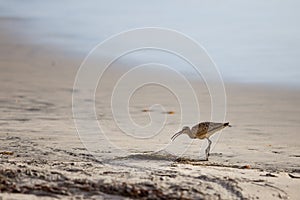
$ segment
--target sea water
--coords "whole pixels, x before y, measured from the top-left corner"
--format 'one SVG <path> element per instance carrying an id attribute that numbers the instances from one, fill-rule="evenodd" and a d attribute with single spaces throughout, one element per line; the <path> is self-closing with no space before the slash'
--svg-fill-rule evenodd
<path id="1" fill-rule="evenodd" d="M 35 44 L 44 45 L 52 45 L 70 52 L 79 52 L 86 56 L 89 51 L 99 43 L 115 34 L 131 29 L 147 27 L 160 27 L 175 30 L 187 35 L 203 46 L 216 64 L 224 80 L 230 82 L 235 82 L 300 86 L 300 28 L 298 24 L 300 17 L 298 10 L 300 2 L 295 0 L 282 1 L 278 0 L 270 1 L 237 1 L 233 0 L 221 1 L 158 1 L 144 2 L 135 0 L 131 1 L 97 1 L 93 0 L 88 2 L 76 1 L 39 1 L 31 0 L 27 1 L 0 1 L 0 18 L 13 21 L 7 25 L 11 30 Z M 126 61 L 128 63 L 138 60 L 142 63 L 150 61 L 153 54 L 160 56 L 159 52 L 146 52 L 141 51 L 139 55 L 128 57 Z M 183 62 L 178 65 L 181 70 L 194 74 Z M 180 62 L 162 54 L 161 58 L 171 63 Z"/>

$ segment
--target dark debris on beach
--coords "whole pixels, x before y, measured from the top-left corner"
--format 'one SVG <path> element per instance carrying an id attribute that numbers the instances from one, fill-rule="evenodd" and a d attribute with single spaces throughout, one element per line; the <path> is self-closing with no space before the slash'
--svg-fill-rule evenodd
<path id="1" fill-rule="evenodd" d="M 89 199 L 110 198 L 151 199 L 218 199 L 222 198 L 239 199 L 243 199 L 248 198 L 240 184 L 251 184 L 255 186 L 259 184 L 258 188 L 262 185 L 267 184 L 266 180 L 243 178 L 235 179 L 220 172 L 226 170 L 242 171 L 256 170 L 258 174 L 265 174 L 261 177 L 272 178 L 277 178 L 274 173 L 262 171 L 253 167 L 246 167 L 249 165 L 236 165 L 213 162 L 210 161 L 206 162 L 183 158 L 172 161 L 168 161 L 170 165 L 163 168 L 142 168 L 119 165 L 114 165 L 104 164 L 97 160 L 82 149 L 74 149 L 73 151 L 60 148 L 47 148 L 39 144 L 29 140 L 18 138 L 8 138 L 2 142 L 6 145 L 6 149 L 1 149 L 0 160 L 0 193 L 32 195 L 60 199 L 70 198 Z M 125 158 L 119 158 L 119 162 L 129 159 L 142 163 L 154 158 L 158 161 L 162 160 L 160 156 L 138 155 Z M 283 197 L 279 199 L 287 199 L 287 194 L 276 187 L 272 186 L 272 195 Z M 297 173 L 291 171 L 290 178 L 298 177 Z M 221 176 L 213 173 L 215 172 L 221 173 Z M 201 172 L 205 169 L 208 174 Z"/>

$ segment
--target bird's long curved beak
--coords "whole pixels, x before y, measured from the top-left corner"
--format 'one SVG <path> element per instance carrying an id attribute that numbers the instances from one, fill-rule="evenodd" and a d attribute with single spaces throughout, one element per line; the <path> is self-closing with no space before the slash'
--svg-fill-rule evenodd
<path id="1" fill-rule="evenodd" d="M 174 134 L 171 138 L 172 141 L 174 141 L 178 136 L 182 134 L 182 131 L 179 132 Z"/>

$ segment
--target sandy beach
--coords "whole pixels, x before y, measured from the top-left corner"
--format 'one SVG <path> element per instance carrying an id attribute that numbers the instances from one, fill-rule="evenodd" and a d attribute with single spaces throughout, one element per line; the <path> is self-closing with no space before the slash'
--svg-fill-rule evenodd
<path id="1" fill-rule="evenodd" d="M 299 126 L 299 109 L 300 95 L 299 91 L 292 89 L 253 85 L 226 85 L 228 101 L 227 120 L 233 124 L 232 128 L 224 130 L 208 162 L 201 162 L 192 159 L 180 160 L 163 155 L 143 154 L 119 158 L 108 164 L 100 162 L 92 157 L 80 142 L 72 119 L 71 98 L 74 76 L 77 70 L 73 66 L 77 61 L 62 58 L 53 52 L 41 49 L 32 54 L 36 47 L 27 45 L 15 47 L 11 45 L 1 45 L 1 78 L 1 168 L 0 172 L 1 184 L 1 199 L 13 199 L 56 198 L 69 199 L 74 197 L 92 199 L 105 198 L 109 199 L 126 197 L 133 198 L 160 198 L 167 199 L 174 198 L 237 199 L 246 198 L 253 199 L 257 198 L 264 199 L 297 199 L 299 192 L 299 159 L 300 155 L 298 130 Z M 8 53 L 9 48 L 14 54 Z"/>
<path id="2" fill-rule="evenodd" d="M 9 31 L 0 31 L 0 37 L 0 168 L 0 200 L 17 199 L 298 199 L 300 195 L 300 88 L 277 84 L 241 83 L 225 81 L 225 86 L 227 99 L 226 120 L 233 126 L 223 130 L 211 153 L 208 161 L 199 161 L 199 148 L 203 141 L 194 141 L 188 150 L 180 157 L 156 150 L 170 140 L 173 131 L 179 129 L 180 110 L 175 99 L 161 98 L 160 102 L 166 109 L 167 113 L 160 113 L 168 118 L 166 131 L 157 139 L 143 141 L 134 149 L 132 143 L 113 138 L 122 132 L 115 128 L 107 128 L 112 137 L 112 141 L 126 149 L 130 149 L 136 152 L 116 157 L 114 152 L 107 151 L 95 152 L 102 158 L 110 157 L 109 161 L 100 159 L 86 149 L 77 132 L 72 111 L 72 94 L 75 77 L 85 54 L 72 54 L 53 46 L 35 44 Z M 130 103 L 133 119 L 142 124 L 147 122 L 149 105 L 156 100 L 156 96 L 164 96 L 164 91 L 156 88 L 148 88 L 147 95 L 137 94 L 135 100 Z M 113 118 L 103 99 L 112 93 L 108 86 L 102 93 L 96 94 L 96 108 L 98 120 L 109 125 Z M 198 102 L 202 109 L 202 120 L 210 120 L 209 95 L 203 83 L 195 81 L 202 98 Z M 1 26 L 6 27 L 14 24 L 14 18 L 0 18 Z M 144 152 L 140 150 L 140 146 L 145 146 Z M 190 139 L 182 136 L 184 141 Z M 155 96 L 149 95 L 154 91 Z M 107 78 L 113 80 L 113 76 Z"/>

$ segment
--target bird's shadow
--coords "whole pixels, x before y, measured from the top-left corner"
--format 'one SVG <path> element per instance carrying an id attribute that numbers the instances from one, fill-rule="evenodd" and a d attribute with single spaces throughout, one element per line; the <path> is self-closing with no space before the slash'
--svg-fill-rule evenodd
<path id="1" fill-rule="evenodd" d="M 130 155 L 118 157 L 115 157 L 113 160 L 147 160 L 157 160 L 168 161 L 172 161 L 176 160 L 177 157 L 173 155 L 166 152 L 161 151 L 159 152 L 152 152 L 134 153 L 130 154 Z"/>
<path id="2" fill-rule="evenodd" d="M 151 161 L 149 160 L 158 161 L 168 161 L 176 163 L 185 164 L 189 164 L 206 163 L 210 160 L 203 158 L 201 158 L 197 159 L 189 157 L 179 157 L 177 156 L 164 151 L 161 151 L 157 152 L 148 152 L 131 154 L 126 156 L 116 157 L 111 160 L 146 160 Z M 212 156 L 219 156 L 223 154 L 219 153 L 213 153 L 209 155 Z"/>

